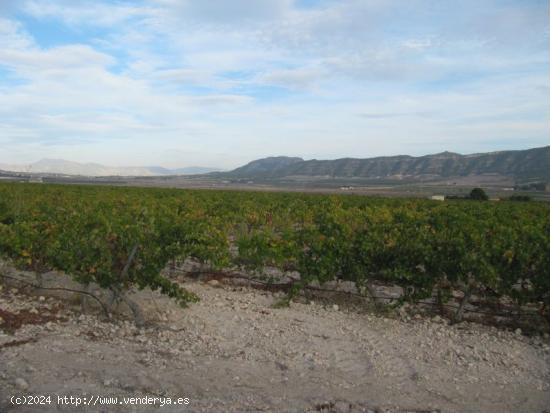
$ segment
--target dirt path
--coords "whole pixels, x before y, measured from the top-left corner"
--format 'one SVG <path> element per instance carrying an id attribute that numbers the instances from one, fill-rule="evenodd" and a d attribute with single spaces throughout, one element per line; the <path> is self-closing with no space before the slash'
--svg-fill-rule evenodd
<path id="1" fill-rule="evenodd" d="M 11 314 L 37 314 L 49 317 L 46 324 L 25 324 L 12 335 L 0 332 L 0 412 L 55 412 L 59 411 L 120 412 L 307 412 L 311 411 L 350 412 L 542 412 L 550 405 L 550 347 L 539 338 L 531 338 L 478 325 L 466 324 L 450 327 L 443 320 L 420 318 L 404 321 L 364 314 L 330 305 L 293 303 L 289 309 L 275 309 L 271 307 L 276 298 L 269 292 L 195 282 L 187 285 L 203 299 L 186 310 L 181 310 L 166 299 L 144 291 L 137 296 L 151 318 L 159 320 L 155 328 L 138 329 L 126 321 L 103 322 L 95 315 L 79 316 L 76 308 L 51 298 L 30 297 L 9 291 L 0 292 L 0 308 Z M 57 405 L 16 407 L 9 404 L 9 397 L 17 394 L 95 396 L 164 396 L 190 398 L 190 405 L 161 407 L 143 406 L 64 407 Z"/>

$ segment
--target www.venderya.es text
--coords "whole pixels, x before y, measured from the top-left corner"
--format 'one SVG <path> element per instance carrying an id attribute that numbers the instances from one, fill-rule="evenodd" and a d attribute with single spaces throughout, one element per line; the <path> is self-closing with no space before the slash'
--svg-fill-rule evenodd
<path id="1" fill-rule="evenodd" d="M 65 395 L 61 396 L 57 395 L 29 395 L 27 396 L 11 396 L 10 401 L 12 405 L 26 406 L 36 405 L 34 406 L 45 405 L 72 406 L 76 407 L 87 406 L 127 405 L 138 406 L 155 406 L 159 407 L 172 406 L 185 406 L 190 404 L 190 398 L 186 397 L 168 397 L 150 396 L 132 397 L 102 396 L 98 395 L 72 396 Z"/>

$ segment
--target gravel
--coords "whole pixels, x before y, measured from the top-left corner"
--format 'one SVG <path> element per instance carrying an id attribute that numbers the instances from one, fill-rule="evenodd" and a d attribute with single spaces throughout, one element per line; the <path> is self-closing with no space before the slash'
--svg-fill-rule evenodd
<path id="1" fill-rule="evenodd" d="M 0 292 L 0 309 L 11 314 L 47 315 L 47 322 L 22 325 L 13 332 L 0 332 L 0 411 L 29 412 L 60 412 L 56 406 L 14 407 L 6 402 L 11 395 L 26 394 L 125 396 L 155 396 L 190 397 L 190 404 L 183 409 L 166 406 L 156 410 L 166 412 L 254 411 L 281 412 L 416 412 L 541 412 L 550 405 L 550 348 L 547 337 L 525 337 L 521 331 L 507 331 L 471 323 L 451 326 L 441 317 L 403 316 L 398 319 L 374 315 L 350 306 L 312 301 L 303 304 L 292 302 L 289 308 L 275 309 L 272 305 L 280 300 L 280 295 L 219 283 L 193 281 L 185 285 L 202 299 L 184 310 L 154 292 L 137 292 L 134 298 L 144 308 L 150 323 L 147 328 L 138 328 L 123 315 L 111 320 L 103 320 L 98 313 L 80 314 L 80 308 L 68 301 L 46 296 L 30 296 L 13 289 Z M 110 406 L 108 412 L 153 411 L 151 406 Z M 80 406 L 83 411 L 107 411 Z"/>

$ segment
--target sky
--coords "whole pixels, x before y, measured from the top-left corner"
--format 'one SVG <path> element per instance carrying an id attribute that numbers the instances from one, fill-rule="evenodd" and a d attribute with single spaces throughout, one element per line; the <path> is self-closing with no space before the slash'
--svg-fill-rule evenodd
<path id="1" fill-rule="evenodd" d="M 156 165 L 175 168 L 196 165 L 229 169 L 261 157 L 285 155 L 310 159 L 361 158 L 398 154 L 421 155 L 446 151 L 469 153 L 528 148 L 550 145 L 550 0 L 195 0 L 0 0 L 0 163 L 27 164 L 46 157 L 119 166 Z"/>

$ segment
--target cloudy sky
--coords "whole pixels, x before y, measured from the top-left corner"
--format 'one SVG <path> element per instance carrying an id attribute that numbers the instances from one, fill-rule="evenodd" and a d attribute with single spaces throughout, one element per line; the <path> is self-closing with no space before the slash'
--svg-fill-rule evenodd
<path id="1" fill-rule="evenodd" d="M 0 0 L 0 163 L 30 163 L 46 157 L 114 165 L 211 166 L 230 168 L 263 156 L 286 155 L 323 159 L 401 154 L 419 155 L 447 150 L 469 153 L 550 145 L 550 1 L 544 0 L 186 0 Z"/>

